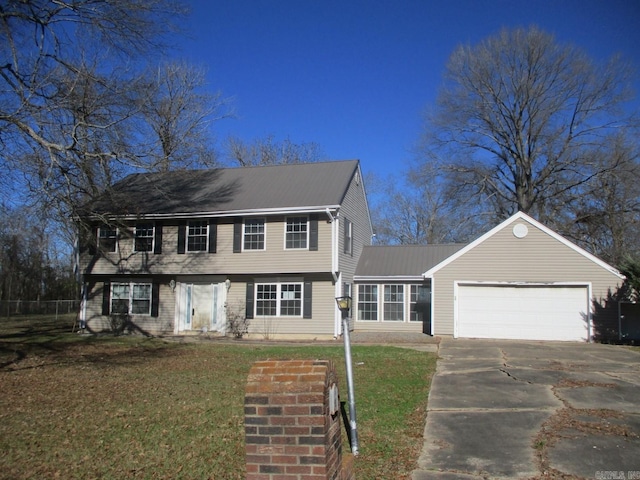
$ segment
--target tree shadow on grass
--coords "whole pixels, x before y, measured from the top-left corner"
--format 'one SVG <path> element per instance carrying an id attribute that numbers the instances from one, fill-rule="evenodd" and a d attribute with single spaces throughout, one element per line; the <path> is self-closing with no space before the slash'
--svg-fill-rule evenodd
<path id="1" fill-rule="evenodd" d="M 94 335 L 84 335 L 72 332 L 76 318 L 72 315 L 58 317 L 52 316 L 11 317 L 0 320 L 0 371 L 36 368 L 46 365 L 101 363 L 112 365 L 130 365 L 160 356 L 166 356 L 178 351 L 177 346 L 143 335 L 125 335 L 117 337 L 112 334 Z"/>

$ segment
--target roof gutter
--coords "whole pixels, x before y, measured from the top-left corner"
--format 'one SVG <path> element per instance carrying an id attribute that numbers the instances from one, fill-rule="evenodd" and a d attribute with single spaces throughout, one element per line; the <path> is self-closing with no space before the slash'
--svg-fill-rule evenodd
<path id="1" fill-rule="evenodd" d="M 305 213 L 327 213 L 332 223 L 335 218 L 329 210 L 337 210 L 340 205 L 331 205 L 329 206 L 320 206 L 288 207 L 282 208 L 278 207 L 258 209 L 224 210 L 218 211 L 187 212 L 177 213 L 145 214 L 135 215 L 131 214 L 123 215 L 110 214 L 98 215 L 90 215 L 89 218 L 94 219 L 102 219 L 106 217 L 124 220 L 155 219 L 182 219 L 197 218 L 220 217 L 252 216 L 256 215 L 279 214 L 283 215 Z"/>
<path id="2" fill-rule="evenodd" d="M 378 283 L 382 282 L 386 283 L 393 282 L 422 282 L 427 279 L 421 275 L 409 275 L 387 276 L 372 276 L 354 275 L 354 282 L 374 282 Z"/>

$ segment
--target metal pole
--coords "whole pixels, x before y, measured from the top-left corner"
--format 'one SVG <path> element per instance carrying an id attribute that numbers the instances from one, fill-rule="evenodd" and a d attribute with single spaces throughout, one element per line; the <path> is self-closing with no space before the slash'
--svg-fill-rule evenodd
<path id="1" fill-rule="evenodd" d="M 357 429 L 355 399 L 351 352 L 350 337 L 348 320 L 346 311 L 342 311 L 342 323 L 345 351 L 345 358 L 347 382 L 348 389 L 350 421 L 350 430 L 351 448 L 353 456 L 357 456 L 359 447 Z"/>

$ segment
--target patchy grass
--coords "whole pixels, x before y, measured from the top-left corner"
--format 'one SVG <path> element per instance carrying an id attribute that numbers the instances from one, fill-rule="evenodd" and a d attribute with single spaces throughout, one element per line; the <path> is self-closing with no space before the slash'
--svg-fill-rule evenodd
<path id="1" fill-rule="evenodd" d="M 88 337 L 70 333 L 73 319 L 12 319 L 0 319 L 0 479 L 56 478 L 155 479 L 244 479 L 244 433 L 243 400 L 246 377 L 253 361 L 269 358 L 320 358 L 333 360 L 338 370 L 343 401 L 347 397 L 342 344 L 319 346 L 279 346 L 275 343 L 247 346 L 243 341 L 232 344 L 206 340 L 187 343 L 135 336 L 117 337 Z M 420 452 L 429 384 L 435 367 L 435 355 L 392 347 L 353 346 L 353 356 L 360 452 L 354 463 L 358 480 L 387 478 L 408 479 Z"/>

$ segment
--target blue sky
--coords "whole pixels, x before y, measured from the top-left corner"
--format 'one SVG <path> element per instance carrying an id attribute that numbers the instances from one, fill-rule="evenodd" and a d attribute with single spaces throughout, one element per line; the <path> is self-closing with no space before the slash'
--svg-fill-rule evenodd
<path id="1" fill-rule="evenodd" d="M 294 143 L 317 142 L 330 159 L 360 159 L 365 173 L 374 172 L 383 177 L 400 172 L 411 157 L 410 149 L 419 137 L 424 109 L 434 103 L 447 59 L 459 43 L 475 43 L 505 27 L 536 26 L 555 35 L 559 41 L 572 43 L 583 48 L 595 59 L 602 60 L 618 52 L 640 68 L 640 1 L 632 0 L 525 0 L 341 1 L 325 0 L 191 0 L 192 12 L 188 22 L 189 38 L 181 42 L 180 55 L 207 68 L 210 88 L 233 98 L 237 117 L 214 123 L 214 129 L 219 141 L 232 134 L 247 141 L 272 135 L 278 140 L 290 139 Z"/>

